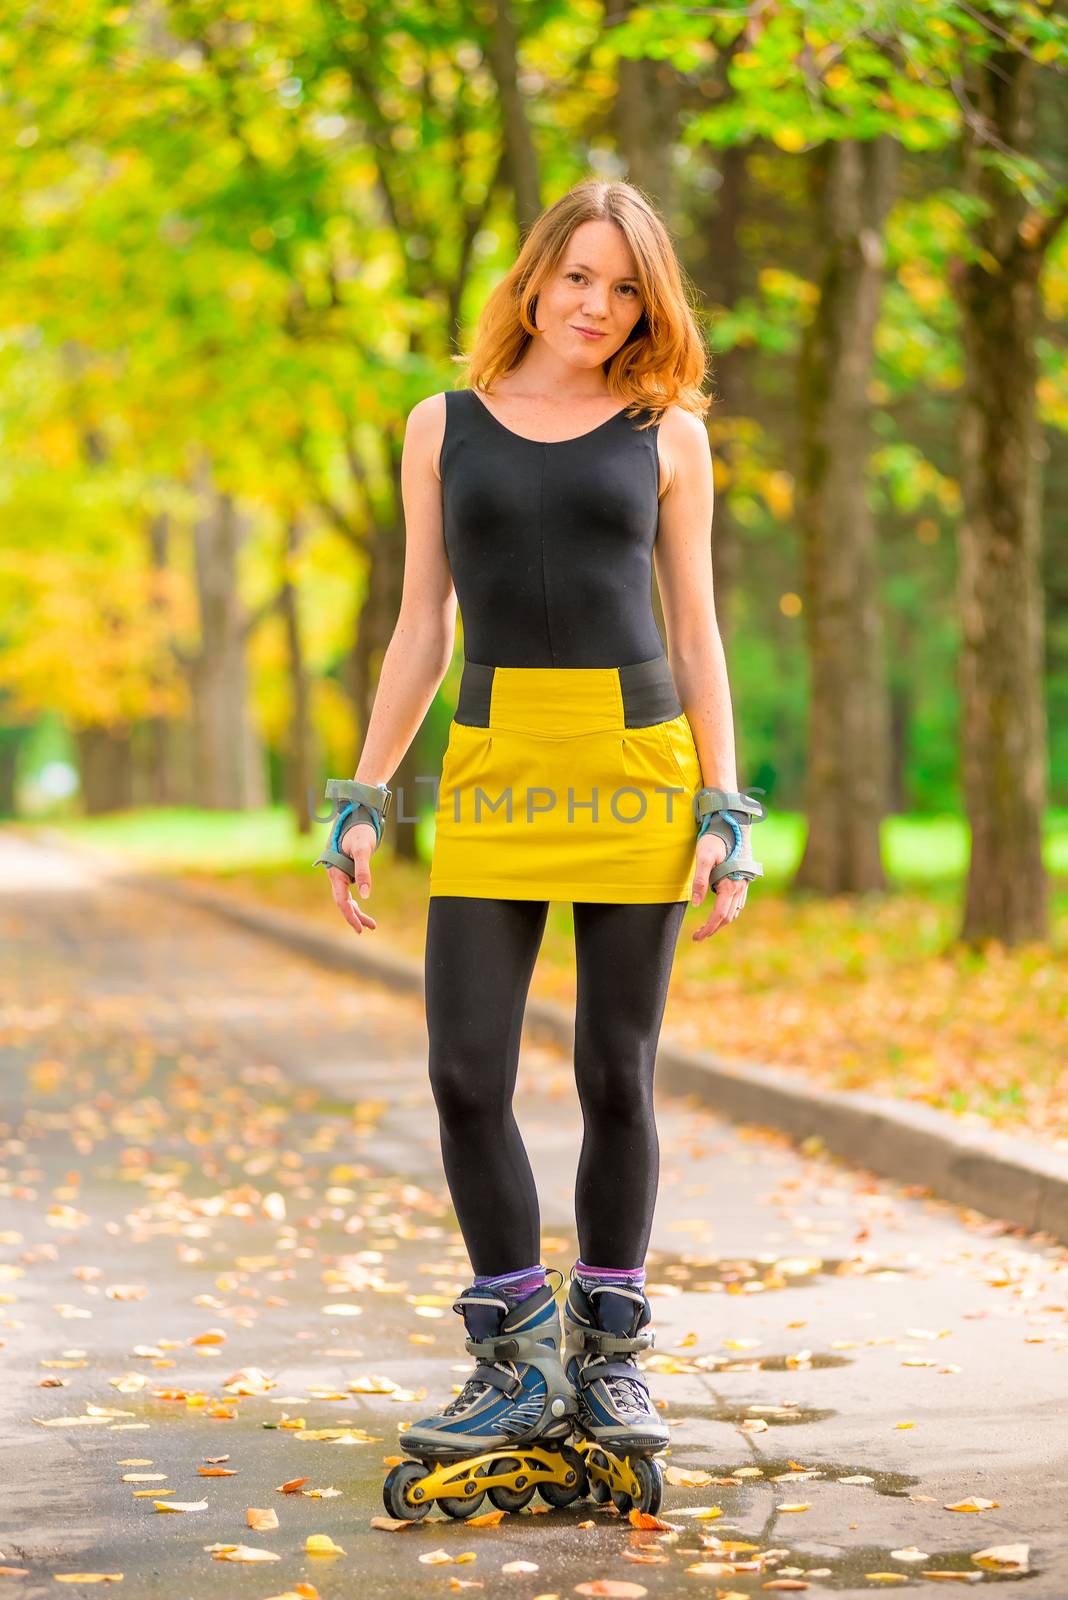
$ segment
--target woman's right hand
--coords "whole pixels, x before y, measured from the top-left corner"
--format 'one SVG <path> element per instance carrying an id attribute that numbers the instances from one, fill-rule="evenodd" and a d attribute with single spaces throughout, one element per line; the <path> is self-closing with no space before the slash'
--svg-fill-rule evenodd
<path id="1" fill-rule="evenodd" d="M 363 896 L 371 891 L 370 858 L 378 842 L 374 826 L 368 822 L 355 824 L 344 832 L 338 846 L 339 850 L 353 859 L 355 871 L 355 883 L 351 885 L 350 880 L 340 868 L 328 867 L 327 871 L 335 901 L 344 919 L 360 934 L 365 928 L 376 929 L 376 920 L 364 911 L 350 893 L 350 886 Z"/>

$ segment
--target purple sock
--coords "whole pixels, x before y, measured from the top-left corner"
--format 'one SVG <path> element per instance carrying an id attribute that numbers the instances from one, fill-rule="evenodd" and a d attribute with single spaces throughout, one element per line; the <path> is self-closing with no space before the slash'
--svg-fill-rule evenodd
<path id="1" fill-rule="evenodd" d="M 575 1274 L 582 1288 L 586 1289 L 597 1286 L 616 1286 L 643 1289 L 646 1278 L 645 1266 L 629 1269 L 594 1267 L 577 1260 L 575 1264 Z"/>
<path id="2" fill-rule="evenodd" d="M 543 1265 L 535 1265 L 509 1273 L 496 1275 L 476 1276 L 473 1281 L 475 1287 L 496 1290 L 511 1304 L 515 1304 L 525 1299 L 545 1285 L 547 1271 Z"/>

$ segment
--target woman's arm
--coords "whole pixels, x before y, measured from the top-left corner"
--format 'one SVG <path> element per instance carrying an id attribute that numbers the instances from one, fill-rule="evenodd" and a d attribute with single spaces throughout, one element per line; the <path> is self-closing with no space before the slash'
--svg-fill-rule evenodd
<path id="1" fill-rule="evenodd" d="M 402 591 L 396 624 L 384 655 L 366 735 L 354 777 L 371 785 L 387 783 L 414 739 L 451 660 L 454 645 L 457 602 L 444 544 L 440 483 L 438 465 L 445 424 L 445 396 L 440 394 L 425 398 L 413 407 L 406 422 L 401 465 L 401 484 L 405 532 L 405 556 Z M 356 823 L 343 834 L 339 847 L 354 859 L 355 885 L 362 898 L 371 892 L 370 858 L 377 841 L 371 822 Z M 338 868 L 327 868 L 335 901 L 344 918 L 358 932 L 378 926 L 349 896 L 349 879 Z"/>
<path id="2" fill-rule="evenodd" d="M 724 652 L 715 613 L 711 537 L 714 496 L 711 453 L 704 422 L 692 413 L 672 406 L 662 420 L 659 436 L 661 458 L 670 482 L 660 501 L 659 529 L 654 550 L 654 563 L 667 632 L 667 653 L 680 700 L 691 727 L 702 768 L 704 785 L 737 792 L 733 714 Z"/>
<path id="3" fill-rule="evenodd" d="M 411 410 L 406 424 L 401 463 L 401 483 L 405 532 L 405 558 L 401 599 L 394 631 L 384 655 L 368 727 L 354 778 L 372 784 L 387 783 L 406 753 L 421 724 L 450 663 L 455 638 L 456 598 L 444 545 L 440 486 L 437 464 L 444 431 L 445 401 L 443 393 L 420 400 Z"/>

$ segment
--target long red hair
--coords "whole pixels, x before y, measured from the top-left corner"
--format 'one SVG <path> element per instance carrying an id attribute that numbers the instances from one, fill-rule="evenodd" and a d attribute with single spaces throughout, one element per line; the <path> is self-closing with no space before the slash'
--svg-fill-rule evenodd
<path id="1" fill-rule="evenodd" d="M 482 310 L 470 353 L 452 358 L 465 365 L 469 386 L 489 391 L 496 379 L 516 369 L 536 331 L 531 303 L 560 261 L 575 228 L 589 219 L 608 220 L 620 228 L 634 256 L 643 310 L 628 339 L 604 365 L 609 389 L 626 407 L 647 408 L 653 413 L 647 426 L 658 420 L 670 404 L 704 416 L 712 400 L 702 389 L 710 361 L 695 307 L 696 294 L 680 263 L 664 223 L 644 195 L 630 183 L 588 179 L 577 184 L 536 218 L 525 236 L 517 260 L 489 294 Z"/>

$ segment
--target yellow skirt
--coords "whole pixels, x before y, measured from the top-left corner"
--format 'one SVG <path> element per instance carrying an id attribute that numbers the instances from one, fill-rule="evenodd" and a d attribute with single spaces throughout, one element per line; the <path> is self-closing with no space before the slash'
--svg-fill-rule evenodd
<path id="1" fill-rule="evenodd" d="M 704 780 L 688 720 L 679 705 L 665 657 L 623 668 L 523 668 L 466 664 L 457 715 L 451 724 L 436 805 L 430 895 L 625 903 L 671 902 L 690 899 L 697 829 L 692 797 Z"/>

